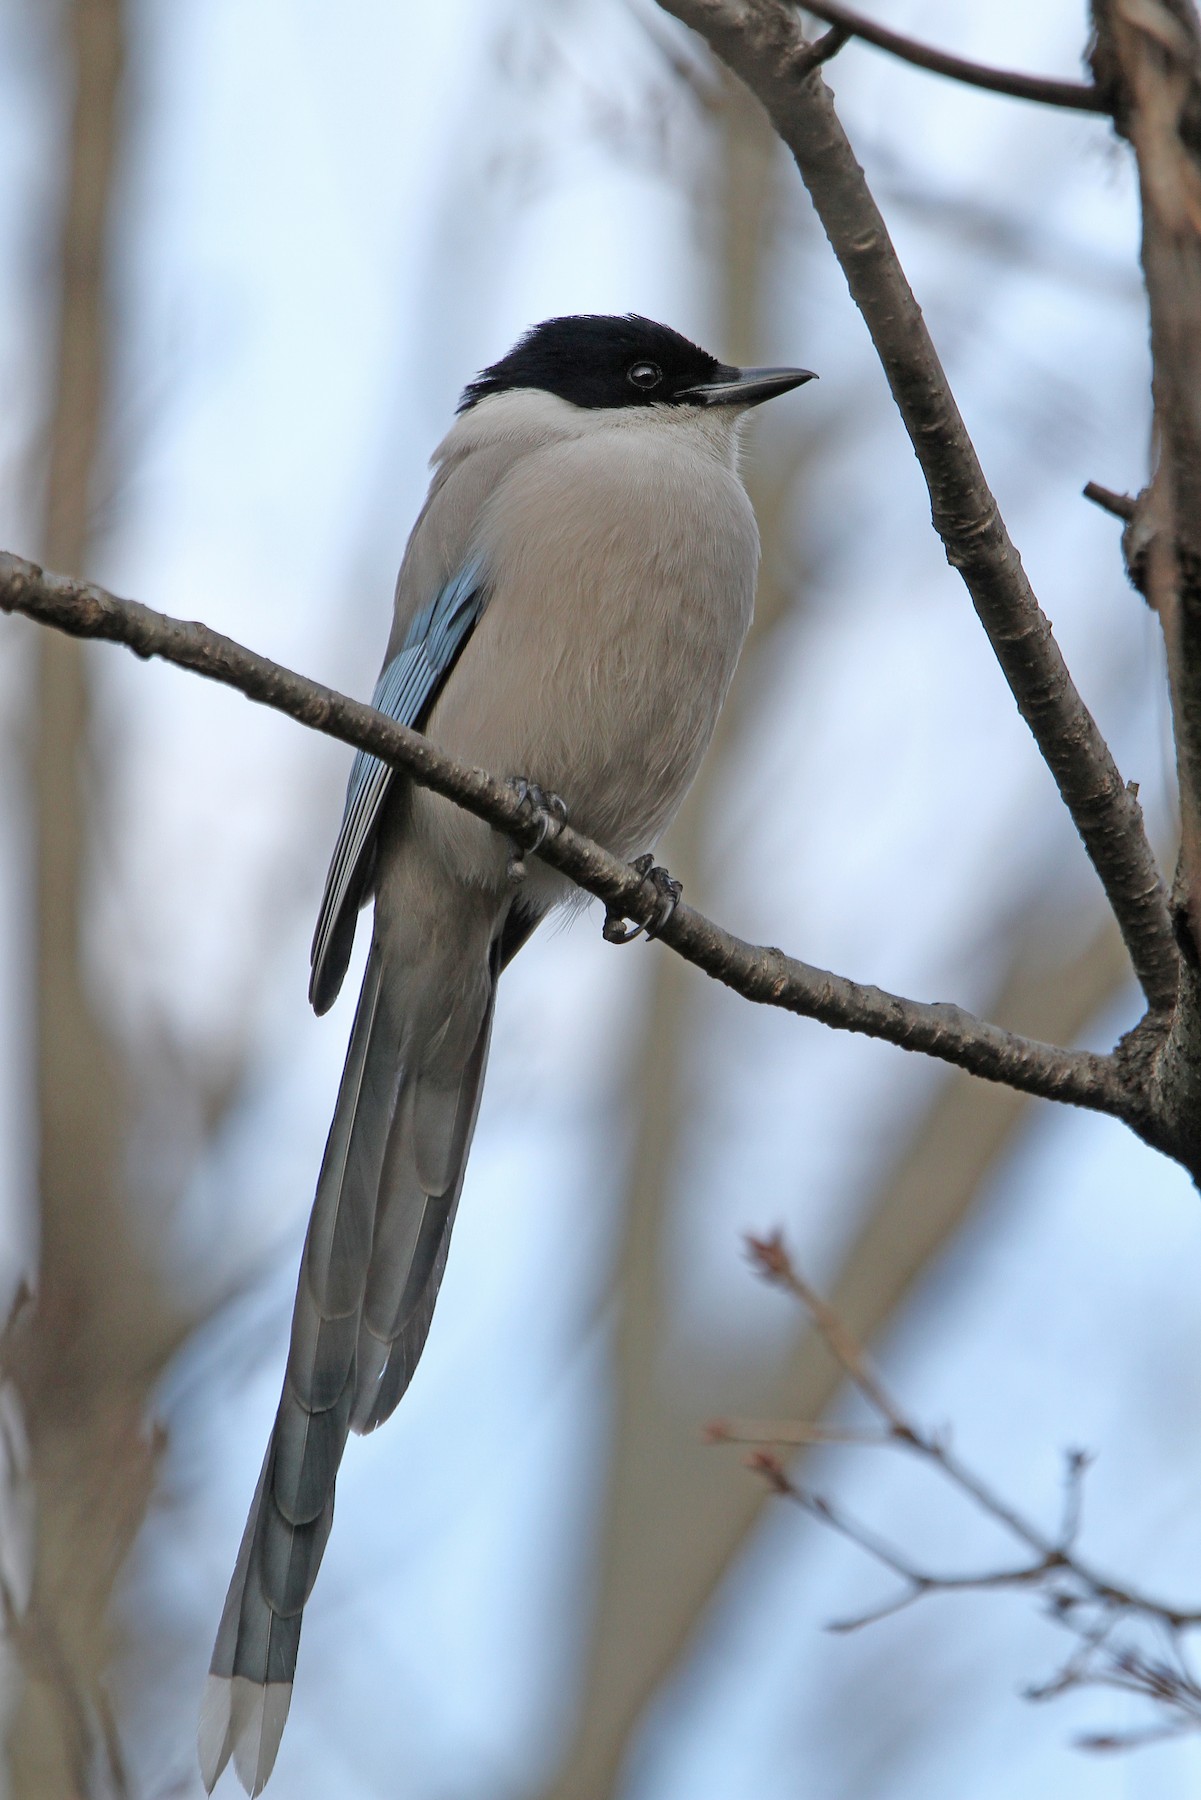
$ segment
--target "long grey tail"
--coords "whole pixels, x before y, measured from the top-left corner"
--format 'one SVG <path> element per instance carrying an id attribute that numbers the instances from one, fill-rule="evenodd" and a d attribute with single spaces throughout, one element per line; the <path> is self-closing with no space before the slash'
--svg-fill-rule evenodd
<path id="1" fill-rule="evenodd" d="M 494 953 L 480 979 L 458 987 L 451 1016 L 430 1003 L 439 986 L 430 970 L 417 993 L 408 972 L 391 966 L 377 940 L 369 958 L 303 1253 L 283 1392 L 218 1630 L 201 1717 L 199 1749 L 203 1779 L 209 1792 L 231 1756 L 247 1793 L 257 1796 L 271 1774 L 290 1704 L 302 1619 L 332 1525 L 336 1474 L 350 1428 L 370 1430 L 390 1413 L 407 1387 L 428 1334 L 476 1118 L 489 1043 L 498 959 Z"/>

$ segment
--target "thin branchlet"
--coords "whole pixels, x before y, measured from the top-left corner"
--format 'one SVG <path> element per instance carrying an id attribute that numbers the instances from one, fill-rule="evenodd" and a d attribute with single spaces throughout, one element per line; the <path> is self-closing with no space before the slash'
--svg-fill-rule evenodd
<path id="1" fill-rule="evenodd" d="M 1107 114 L 1111 108 L 1103 90 L 1091 83 L 1058 79 L 993 68 L 928 45 L 881 25 L 837 0 L 804 0 L 802 10 L 841 31 L 845 37 L 855 37 L 925 71 L 983 90 L 1026 101 L 1080 111 Z"/>
<path id="2" fill-rule="evenodd" d="M 1049 1616 L 1074 1637 L 1073 1649 L 1051 1678 L 1026 1690 L 1029 1698 L 1048 1699 L 1086 1685 L 1131 1692 L 1152 1703 L 1160 1715 L 1148 1729 L 1095 1734 L 1080 1741 L 1093 1750 L 1125 1748 L 1157 1736 L 1201 1728 L 1201 1690 L 1189 1660 L 1187 1636 L 1201 1627 L 1201 1607 L 1185 1607 L 1146 1592 L 1097 1568 L 1079 1550 L 1085 1476 L 1092 1459 L 1079 1448 L 1065 1452 L 1060 1522 L 1048 1530 L 1010 1502 L 953 1450 L 946 1432 L 933 1432 L 913 1419 L 883 1381 L 849 1326 L 803 1275 L 780 1234 L 746 1239 L 752 1265 L 761 1277 L 792 1295 L 803 1307 L 844 1375 L 875 1417 L 873 1428 L 826 1427 L 796 1421 L 721 1421 L 708 1429 L 711 1442 L 757 1443 L 746 1462 L 776 1493 L 864 1552 L 900 1583 L 896 1590 L 856 1615 L 831 1621 L 829 1629 L 844 1634 L 881 1621 L 931 1595 L 1026 1589 L 1038 1594 Z M 946 1572 L 929 1569 L 840 1505 L 799 1481 L 783 1461 L 779 1446 L 817 1443 L 899 1447 L 925 1463 L 972 1507 L 1002 1529 L 1018 1545 L 1019 1559 L 988 1568 Z"/>

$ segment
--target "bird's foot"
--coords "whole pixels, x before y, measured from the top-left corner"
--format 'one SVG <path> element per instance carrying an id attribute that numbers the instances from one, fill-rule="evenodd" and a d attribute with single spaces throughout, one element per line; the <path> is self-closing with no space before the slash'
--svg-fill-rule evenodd
<path id="1" fill-rule="evenodd" d="M 631 942 L 644 933 L 649 940 L 658 936 L 671 918 L 682 896 L 682 885 L 663 867 L 655 864 L 649 852 L 633 860 L 629 866 L 654 888 L 658 903 L 652 916 L 648 921 L 626 925 L 626 914 L 614 908 L 607 908 L 602 935 L 609 943 L 622 944 Z"/>
<path id="2" fill-rule="evenodd" d="M 516 885 L 526 877 L 525 856 L 535 853 L 548 838 L 557 835 L 568 818 L 567 804 L 557 794 L 546 791 L 522 777 L 510 777 L 506 784 L 517 796 L 521 804 L 521 815 L 509 838 L 510 847 L 506 870 L 508 880 Z"/>

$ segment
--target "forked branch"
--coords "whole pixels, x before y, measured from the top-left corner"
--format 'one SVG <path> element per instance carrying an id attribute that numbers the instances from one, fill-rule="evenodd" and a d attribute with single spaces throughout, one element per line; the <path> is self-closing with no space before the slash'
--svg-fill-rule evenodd
<path id="1" fill-rule="evenodd" d="M 952 566 L 959 570 L 1017 703 L 1054 778 L 1108 897 L 1142 986 L 1153 1008 L 1168 1011 L 1176 999 L 1179 959 L 1169 919 L 1165 890 L 1146 837 L 1140 808 L 1072 680 L 996 506 L 921 314 L 863 174 L 835 112 L 793 8 L 782 0 L 658 0 L 664 9 L 696 29 L 760 100 L 795 160 L 872 338 L 929 489 L 934 523 Z"/>
<path id="2" fill-rule="evenodd" d="M 1201 1690 L 1188 1658 L 1186 1638 L 1201 1627 L 1201 1607 L 1185 1607 L 1146 1593 L 1097 1569 L 1078 1551 L 1084 1482 L 1090 1458 L 1080 1450 L 1067 1452 L 1060 1522 L 1053 1530 L 1044 1527 L 1009 1502 L 955 1452 L 945 1434 L 934 1433 L 914 1422 L 881 1380 L 852 1331 L 800 1272 L 780 1235 L 746 1240 L 753 1266 L 763 1278 L 792 1294 L 802 1305 L 842 1371 L 875 1418 L 869 1432 L 761 1422 L 750 1429 L 736 1421 L 723 1421 L 709 1429 L 714 1440 L 761 1443 L 747 1462 L 777 1492 L 862 1550 L 899 1581 L 897 1590 L 867 1611 L 832 1623 L 829 1629 L 845 1633 L 879 1621 L 931 1594 L 1028 1588 L 1041 1596 L 1049 1615 L 1075 1638 L 1074 1648 L 1051 1679 L 1027 1691 L 1030 1698 L 1048 1698 L 1085 1685 L 1110 1687 L 1137 1694 L 1155 1705 L 1156 1717 L 1150 1730 L 1095 1735 L 1082 1741 L 1093 1749 L 1123 1748 L 1153 1738 L 1201 1728 Z M 920 1459 L 1018 1545 L 1018 1559 L 990 1569 L 933 1572 L 833 1502 L 797 1481 L 782 1462 L 777 1445 L 823 1441 L 897 1446 Z"/>
<path id="3" fill-rule="evenodd" d="M 993 68 L 937 49 L 881 25 L 835 0 L 803 0 L 803 11 L 914 66 L 976 88 L 1027 101 L 1095 113 L 1107 113 L 1110 107 L 1102 91 L 1092 84 L 1037 76 Z"/>

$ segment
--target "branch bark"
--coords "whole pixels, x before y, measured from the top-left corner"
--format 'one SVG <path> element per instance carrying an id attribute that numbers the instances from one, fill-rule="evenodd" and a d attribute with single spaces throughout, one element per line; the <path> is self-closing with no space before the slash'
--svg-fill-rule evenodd
<path id="1" fill-rule="evenodd" d="M 872 338 L 929 489 L 934 523 L 950 561 L 962 577 L 1018 705 L 1051 771 L 1106 893 L 1151 1007 L 1166 1012 L 1175 1002 L 1179 960 L 1171 931 L 1165 890 L 1148 843 L 1136 797 L 1124 782 L 1096 724 L 1077 691 L 989 489 L 921 314 L 818 69 L 792 7 L 779 0 L 658 0 L 665 10 L 696 30 L 760 100 L 795 161 Z"/>
<path id="2" fill-rule="evenodd" d="M 1192 0 L 1094 0 L 1093 74 L 1113 98 L 1115 127 L 1134 149 L 1140 186 L 1143 266 L 1150 312 L 1157 463 L 1149 489 L 1139 496 L 1126 536 L 1140 547 L 1131 574 L 1160 617 L 1166 646 L 1179 780 L 1182 841 L 1176 899 L 1176 923 L 1183 953 L 1179 997 L 1168 1032 L 1158 1042 L 1134 1033 L 1127 1054 L 1145 1064 L 1140 1084 L 1180 1142 L 1201 1139 L 1201 24 Z"/>
<path id="3" fill-rule="evenodd" d="M 924 44 L 881 25 L 835 0 L 803 0 L 803 10 L 836 28 L 917 67 L 979 89 L 1037 103 L 1097 113 L 1108 113 L 1110 109 L 1106 96 L 1092 84 L 1036 76 L 992 68 Z"/>
<path id="4" fill-rule="evenodd" d="M 1148 538 L 1145 591 L 1160 617 L 1166 640 L 1180 782 L 1185 899 L 1194 945 L 1201 946 L 1201 27 L 1191 0 L 1095 0 L 1094 71 L 1113 93 L 1115 126 L 1134 148 L 1139 177 L 1142 220 L 1142 260 L 1149 302 L 1158 465 L 1148 494 L 1140 500 L 1140 516 Z"/>
<path id="5" fill-rule="evenodd" d="M 772 947 L 749 945 L 682 902 L 659 935 L 680 955 L 745 998 L 924 1053 L 1023 1091 L 1119 1117 L 1150 1142 L 1160 1144 L 1157 1122 L 1115 1058 L 1041 1044 L 977 1019 L 954 1004 L 917 1002 L 815 967 Z M 0 610 L 23 614 L 73 634 L 124 643 L 142 657 L 157 656 L 222 683 L 309 726 L 382 758 L 510 836 L 527 822 L 525 804 L 508 784 L 483 771 L 459 765 L 423 737 L 363 705 L 292 672 L 196 622 L 181 621 L 77 580 L 50 574 L 8 553 L 0 553 Z M 566 825 L 544 842 L 538 854 L 623 917 L 654 919 L 662 902 L 649 880 L 571 827 Z"/>

